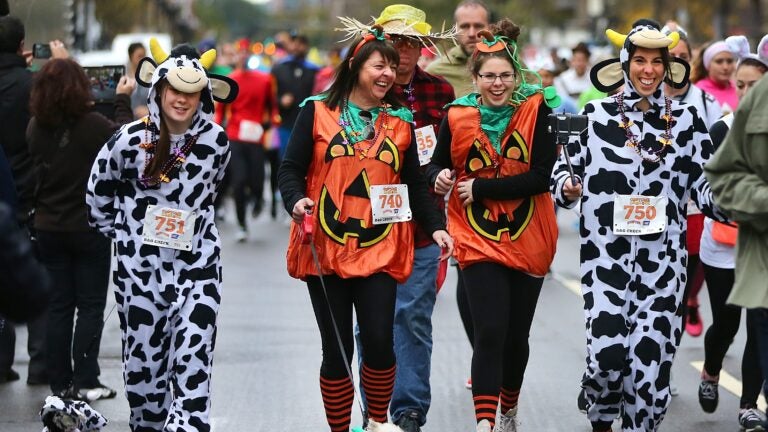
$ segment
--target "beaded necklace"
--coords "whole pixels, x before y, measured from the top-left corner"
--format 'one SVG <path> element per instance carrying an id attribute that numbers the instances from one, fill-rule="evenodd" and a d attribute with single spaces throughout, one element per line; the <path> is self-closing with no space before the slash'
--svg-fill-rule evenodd
<path id="1" fill-rule="evenodd" d="M 478 96 L 478 103 L 477 110 L 479 128 L 481 132 L 477 138 L 481 143 L 486 152 L 491 159 L 492 167 L 497 170 L 500 166 L 500 149 L 498 152 L 495 148 L 501 148 L 501 140 L 504 135 L 504 131 L 502 131 L 493 143 L 491 137 L 482 128 L 482 114 L 480 110 L 480 105 L 482 105 L 482 97 Z M 516 108 L 515 104 L 510 103 L 511 107 Z M 515 111 L 514 109 L 510 117 L 514 115 Z"/>
<path id="2" fill-rule="evenodd" d="M 154 127 L 150 127 L 149 119 L 145 119 L 145 141 L 138 146 L 147 152 L 145 159 L 143 174 L 139 181 L 146 187 L 155 186 L 161 183 L 170 183 L 171 171 L 175 169 L 179 170 L 191 151 L 192 146 L 197 142 L 199 134 L 186 138 L 185 143 L 179 147 L 177 142 L 170 156 L 161 169 L 157 176 L 149 176 L 147 172 L 150 164 L 154 158 L 157 144 L 157 140 Z M 150 128 L 151 130 L 151 138 L 150 137 Z"/>
<path id="3" fill-rule="evenodd" d="M 618 93 L 615 99 L 619 107 L 619 111 L 621 116 L 621 122 L 620 127 L 624 129 L 627 140 L 624 145 L 633 149 L 645 161 L 654 163 L 659 162 L 663 163 L 668 148 L 672 143 L 671 125 L 673 120 L 671 114 L 671 100 L 665 96 L 665 114 L 661 117 L 666 121 L 665 132 L 661 134 L 658 140 L 662 145 L 657 151 L 649 147 L 643 148 L 630 128 L 633 123 L 627 118 L 624 103 L 624 93 Z M 652 157 L 648 157 L 643 154 L 644 151 Z"/>
<path id="4" fill-rule="evenodd" d="M 403 87 L 403 92 L 406 96 L 406 99 L 409 105 L 409 108 L 412 114 L 416 112 L 414 105 L 415 101 L 416 101 L 415 92 L 413 85 L 413 80 L 415 76 L 415 71 L 406 87 Z"/>
<path id="5" fill-rule="evenodd" d="M 344 145 L 351 145 L 360 155 L 360 159 L 367 157 L 369 151 L 377 141 L 382 131 L 388 129 L 388 119 L 389 115 L 385 104 L 382 104 L 382 109 L 379 115 L 382 117 L 378 128 L 376 128 L 373 137 L 369 138 L 363 136 L 363 133 L 352 129 L 351 115 L 348 100 L 344 100 L 338 122 L 339 126 L 342 128 L 341 133 Z M 366 143 L 364 148 L 361 143 Z M 372 127 L 372 119 L 370 124 Z"/>

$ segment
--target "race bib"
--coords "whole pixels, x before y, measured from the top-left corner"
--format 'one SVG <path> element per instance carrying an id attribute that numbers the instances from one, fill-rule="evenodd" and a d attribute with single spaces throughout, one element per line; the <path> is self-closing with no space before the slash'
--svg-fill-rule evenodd
<path id="1" fill-rule="evenodd" d="M 194 211 L 187 211 L 178 209 L 149 205 L 146 212 L 144 220 L 142 242 L 146 244 L 188 251 L 192 249 L 192 239 L 196 215 Z"/>
<path id="2" fill-rule="evenodd" d="M 238 136 L 238 140 L 242 141 L 251 142 L 259 142 L 263 136 L 264 130 L 262 126 L 259 122 L 255 122 L 247 120 L 241 120 L 239 127 Z"/>
<path id="3" fill-rule="evenodd" d="M 409 221 L 413 218 L 409 203 L 407 185 L 403 184 L 394 184 L 392 185 L 371 185 L 370 193 L 371 201 L 373 224 L 388 224 L 388 223 Z"/>
<path id="4" fill-rule="evenodd" d="M 420 165 L 422 166 L 429 163 L 435 150 L 436 142 L 436 137 L 434 129 L 430 124 L 426 126 L 422 127 L 415 130 L 415 134 Z"/>
<path id="5" fill-rule="evenodd" d="M 662 232 L 666 229 L 666 206 L 669 199 L 665 196 L 657 197 L 653 196 L 629 195 L 615 195 L 614 202 L 613 233 L 617 235 L 637 235 L 654 234 Z"/>

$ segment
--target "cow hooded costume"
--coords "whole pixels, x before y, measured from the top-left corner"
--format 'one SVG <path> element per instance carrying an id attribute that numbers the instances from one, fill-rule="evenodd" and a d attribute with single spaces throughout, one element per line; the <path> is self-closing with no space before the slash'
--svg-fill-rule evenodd
<path id="1" fill-rule="evenodd" d="M 690 197 L 705 215 L 721 220 L 725 218 L 714 203 L 702 167 L 714 152 L 705 124 L 694 107 L 670 99 L 664 95 L 659 77 L 656 88 L 641 96 L 630 79 L 630 69 L 638 70 L 638 65 L 630 66 L 639 50 L 651 54 L 654 65 L 664 62 L 663 80 L 673 86 L 683 86 L 688 80 L 688 64 L 669 58 L 666 51 L 680 39 L 675 31 L 668 36 L 660 32 L 656 23 L 640 19 L 626 37 L 608 29 L 609 40 L 622 47 L 619 59 L 611 59 L 598 64 L 591 71 L 592 81 L 598 89 L 610 93 L 625 85 L 617 94 L 587 104 L 583 111 L 589 117 L 588 128 L 561 154 L 553 175 L 553 191 L 558 205 L 571 209 L 577 203 L 564 196 L 563 187 L 569 175 L 565 158 L 570 157 L 577 179 L 582 185 L 580 234 L 581 238 L 581 268 L 587 339 L 587 368 L 582 385 L 588 401 L 588 417 L 595 431 L 607 431 L 615 418 L 621 416 L 623 431 L 656 431 L 670 402 L 669 379 L 671 366 L 681 335 L 682 303 L 686 277 L 686 209 Z"/>
<path id="2" fill-rule="evenodd" d="M 113 273 L 123 341 L 124 381 L 131 410 L 130 427 L 134 431 L 209 431 L 210 387 L 212 356 L 221 286 L 220 241 L 214 222 L 213 201 L 229 160 L 229 143 L 224 130 L 212 121 L 214 99 L 225 102 L 233 100 L 237 92 L 237 84 L 225 77 L 207 75 L 204 68 L 213 64 L 216 52 L 211 50 L 200 56 L 189 46 L 176 47 L 168 56 L 153 39 L 150 45 L 154 61 L 148 57 L 140 62 L 136 75 L 137 81 L 150 89 L 148 99 L 149 116 L 122 127 L 102 148 L 93 166 L 88 184 L 87 199 L 90 225 L 114 240 L 118 266 Z M 191 122 L 183 134 L 174 135 L 168 126 L 180 123 L 172 110 L 179 110 L 180 104 L 163 110 L 165 98 L 200 97 L 199 104 L 189 103 Z M 169 138 L 168 159 L 153 175 L 148 168 L 160 147 L 164 133 Z"/>

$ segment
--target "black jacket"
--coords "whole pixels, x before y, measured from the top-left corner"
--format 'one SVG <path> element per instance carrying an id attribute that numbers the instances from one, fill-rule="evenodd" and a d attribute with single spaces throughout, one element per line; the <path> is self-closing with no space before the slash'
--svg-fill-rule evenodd
<path id="1" fill-rule="evenodd" d="M 10 208 L 5 203 L 0 203 L 0 315 L 14 321 L 25 321 L 33 318 L 45 310 L 47 303 L 49 277 L 45 269 L 35 258 L 32 246 L 27 236 L 19 228 Z"/>
<path id="2" fill-rule="evenodd" d="M 0 53 L 0 118 L 2 122 L 0 129 L 0 143 L 10 164 L 16 186 L 18 203 L 16 214 L 19 221 L 24 221 L 32 205 L 35 183 L 32 160 L 29 153 L 25 136 L 30 117 L 29 108 L 29 99 L 32 81 L 32 73 L 26 69 L 26 61 L 21 55 L 7 53 Z"/>

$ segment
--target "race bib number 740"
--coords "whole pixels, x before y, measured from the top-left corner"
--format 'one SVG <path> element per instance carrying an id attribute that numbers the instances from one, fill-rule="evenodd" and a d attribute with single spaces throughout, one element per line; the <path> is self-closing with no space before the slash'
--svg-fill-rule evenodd
<path id="1" fill-rule="evenodd" d="M 616 195 L 614 199 L 613 233 L 619 235 L 637 235 L 654 234 L 662 232 L 666 229 L 666 209 L 668 198 L 664 196 Z"/>
<path id="2" fill-rule="evenodd" d="M 391 184 L 389 185 L 371 185 L 370 192 L 373 224 L 384 224 L 408 221 L 412 219 L 412 215 L 409 203 L 407 184 Z"/>

